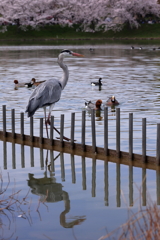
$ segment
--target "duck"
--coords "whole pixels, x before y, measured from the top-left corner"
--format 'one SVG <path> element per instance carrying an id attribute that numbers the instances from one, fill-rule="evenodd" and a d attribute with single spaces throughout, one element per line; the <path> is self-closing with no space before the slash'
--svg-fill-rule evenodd
<path id="1" fill-rule="evenodd" d="M 119 105 L 119 103 L 115 97 L 116 96 L 111 96 L 113 97 L 108 97 L 110 98 L 106 101 L 106 105 L 110 105 L 111 106 L 115 105 Z"/>
<path id="2" fill-rule="evenodd" d="M 26 84 L 31 84 L 29 83 L 19 83 L 19 81 L 15 79 L 14 81 L 15 87 L 15 88 L 24 87 L 25 87 Z M 32 86 L 27 86 L 29 87 L 33 86 L 31 85 Z"/>
<path id="3" fill-rule="evenodd" d="M 139 50 L 142 50 L 142 47 L 139 47 Z"/>
<path id="4" fill-rule="evenodd" d="M 36 79 L 34 78 L 32 78 L 30 84 L 31 82 L 32 86 L 37 86 L 44 82 L 45 82 L 45 80 L 37 82 L 36 83 Z"/>
<path id="5" fill-rule="evenodd" d="M 131 46 L 131 49 L 134 49 L 134 46 Z"/>
<path id="6" fill-rule="evenodd" d="M 98 78 L 100 79 L 96 82 L 91 82 L 91 85 L 94 86 L 101 86 L 102 84 L 101 80 L 102 82 L 102 78 Z"/>
<path id="7" fill-rule="evenodd" d="M 24 87 L 28 87 L 26 88 L 32 87 L 33 83 L 32 82 L 24 83 L 19 83 L 19 81 L 15 79 L 14 81 L 15 85 L 15 88 Z"/>
<path id="8" fill-rule="evenodd" d="M 32 87 L 33 86 L 32 79 L 29 83 L 25 83 L 24 86 L 28 88 Z"/>
<path id="9" fill-rule="evenodd" d="M 86 108 L 92 110 L 90 109 L 101 110 L 101 107 L 102 101 L 103 100 L 99 99 L 94 103 L 91 101 L 87 101 L 85 102 L 85 106 Z"/>

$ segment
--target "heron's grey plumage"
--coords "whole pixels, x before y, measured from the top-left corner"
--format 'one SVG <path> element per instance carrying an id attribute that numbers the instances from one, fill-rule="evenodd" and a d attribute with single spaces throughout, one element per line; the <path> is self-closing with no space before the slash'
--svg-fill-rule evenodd
<path id="1" fill-rule="evenodd" d="M 58 79 L 50 79 L 36 87 L 34 91 L 32 93 L 30 97 L 29 102 L 26 109 L 26 112 L 28 112 L 28 117 L 29 117 L 33 116 L 37 109 L 42 107 L 49 106 L 53 104 L 58 101 L 59 101 L 61 94 L 62 90 L 62 86 Z"/>

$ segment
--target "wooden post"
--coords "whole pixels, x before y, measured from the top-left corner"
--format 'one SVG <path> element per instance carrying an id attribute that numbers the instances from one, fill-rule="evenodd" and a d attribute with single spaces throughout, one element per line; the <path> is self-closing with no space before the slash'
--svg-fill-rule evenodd
<path id="1" fill-rule="evenodd" d="M 21 112 L 20 117 L 20 122 L 21 134 L 21 138 L 23 142 L 24 140 L 24 114 L 25 113 Z"/>
<path id="2" fill-rule="evenodd" d="M 95 197 L 96 195 L 96 160 L 94 157 L 92 160 L 92 197 Z"/>
<path id="3" fill-rule="evenodd" d="M 85 157 L 82 156 L 82 184 L 83 190 L 86 190 L 87 189 L 86 184 L 86 164 Z"/>
<path id="4" fill-rule="evenodd" d="M 7 144 L 5 140 L 3 142 L 3 163 L 4 169 L 7 169 Z"/>
<path id="5" fill-rule="evenodd" d="M 11 122 L 12 128 L 12 138 L 15 139 L 15 109 L 12 109 L 11 112 L 11 121 L 12 123 Z"/>
<path id="6" fill-rule="evenodd" d="M 156 171 L 156 179 L 157 193 L 157 205 L 160 205 L 160 171 L 158 168 Z"/>
<path id="7" fill-rule="evenodd" d="M 160 165 L 160 123 L 158 123 L 157 126 L 157 147 L 156 152 L 157 164 Z"/>
<path id="8" fill-rule="evenodd" d="M 64 183 L 65 180 L 65 170 L 64 159 L 64 155 L 61 151 L 60 155 L 60 159 L 61 171 L 61 178 Z"/>
<path id="9" fill-rule="evenodd" d="M 53 135 L 54 131 L 53 129 L 54 125 L 54 116 L 51 116 L 51 120 L 50 129 L 50 143 L 52 147 L 53 145 L 54 139 L 53 141 L 54 133 Z"/>
<path id="10" fill-rule="evenodd" d="M 74 156 L 75 155 L 71 154 L 71 167 L 72 179 L 72 183 L 76 183 L 76 179 L 75 168 L 75 161 Z"/>
<path id="11" fill-rule="evenodd" d="M 145 164 L 146 162 L 146 118 L 142 118 L 142 159 Z"/>
<path id="12" fill-rule="evenodd" d="M 3 105 L 2 107 L 3 121 L 3 135 L 5 138 L 7 134 L 6 133 L 6 105 Z"/>
<path id="13" fill-rule="evenodd" d="M 133 113 L 129 113 L 129 159 L 132 160 L 133 160 Z"/>
<path id="14" fill-rule="evenodd" d="M 75 113 L 72 113 L 71 116 L 71 148 L 74 149 L 74 138 L 75 124 Z"/>
<path id="15" fill-rule="evenodd" d="M 16 153 L 15 148 L 15 142 L 12 142 L 12 168 L 15 169 L 16 169 L 16 158 L 15 151 Z"/>
<path id="16" fill-rule="evenodd" d="M 86 111 L 82 111 L 82 149 L 85 153 L 86 148 L 85 143 L 85 132 L 86 118 Z"/>
<path id="17" fill-rule="evenodd" d="M 116 197 L 117 195 L 117 207 L 120 207 L 121 205 L 121 201 L 120 194 L 121 196 L 120 191 L 121 193 L 120 187 L 121 183 L 120 178 L 120 164 L 118 163 L 116 163 L 116 181 L 117 189 L 116 187 L 117 192 Z"/>
<path id="18" fill-rule="evenodd" d="M 54 158 L 54 154 L 53 150 L 50 150 L 50 158 L 51 166 L 50 171 L 55 172 L 55 167 L 54 163 L 55 159 Z M 59 156 L 59 155 L 58 154 L 58 156 Z"/>
<path id="19" fill-rule="evenodd" d="M 43 148 L 40 148 L 40 160 L 41 170 L 44 170 L 44 159 Z"/>
<path id="20" fill-rule="evenodd" d="M 33 167 L 34 167 L 34 149 L 31 145 L 30 150 L 30 166 Z"/>
<path id="21" fill-rule="evenodd" d="M 133 198 L 133 167 L 131 164 L 129 167 L 129 206 L 133 206 L 133 201 L 134 203 Z"/>
<path id="22" fill-rule="evenodd" d="M 21 148 L 21 167 L 24 168 L 25 168 L 25 158 L 24 145 L 22 143 Z"/>
<path id="23" fill-rule="evenodd" d="M 109 185 L 108 176 L 109 178 L 108 173 L 108 169 L 109 171 L 108 166 L 108 161 L 104 161 L 104 185 L 105 199 L 104 198 L 105 202 L 105 206 L 108 206 L 109 204 L 109 200 L 108 202 L 109 196 L 109 190 L 108 192 Z"/>
<path id="24" fill-rule="evenodd" d="M 94 153 L 96 153 L 96 139 L 95 124 L 95 111 L 93 108 L 91 111 L 91 121 L 92 135 L 92 148 Z"/>
<path id="25" fill-rule="evenodd" d="M 60 127 L 60 137 L 61 147 L 65 146 L 64 145 L 63 139 L 64 133 L 64 114 L 61 114 L 61 118 Z"/>
<path id="26" fill-rule="evenodd" d="M 105 107 L 104 110 L 104 151 L 106 156 L 108 156 L 108 107 Z"/>
<path id="27" fill-rule="evenodd" d="M 30 141 L 33 142 L 34 140 L 33 126 L 33 117 L 30 117 Z"/>
<path id="28" fill-rule="evenodd" d="M 43 144 L 43 118 L 40 118 L 40 132 L 39 143 L 42 144 Z"/>
<path id="29" fill-rule="evenodd" d="M 116 111 L 116 147 L 117 157 L 121 158 L 120 157 L 120 108 L 117 108 Z"/>
<path id="30" fill-rule="evenodd" d="M 142 168 L 142 206 L 146 206 L 146 169 L 144 168 Z"/>

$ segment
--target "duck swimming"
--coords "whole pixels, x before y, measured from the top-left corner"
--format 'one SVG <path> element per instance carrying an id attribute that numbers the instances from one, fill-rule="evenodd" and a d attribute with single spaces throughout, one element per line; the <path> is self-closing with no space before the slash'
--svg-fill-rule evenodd
<path id="1" fill-rule="evenodd" d="M 94 86 L 101 86 L 102 84 L 101 80 L 102 82 L 102 78 L 98 78 L 100 79 L 96 82 L 91 82 L 91 85 Z"/>
<path id="2" fill-rule="evenodd" d="M 102 101 L 103 100 L 99 99 L 95 102 L 97 103 L 93 103 L 92 101 L 87 101 L 85 102 L 85 106 L 86 108 L 92 110 L 90 109 L 101 110 L 101 107 Z"/>
<path id="3" fill-rule="evenodd" d="M 119 103 L 116 99 L 115 96 L 110 97 L 106 102 L 106 105 L 110 105 L 111 106 L 115 105 L 119 105 Z"/>
<path id="4" fill-rule="evenodd" d="M 37 82 L 36 83 L 36 79 L 34 78 L 32 78 L 31 82 L 32 86 L 37 86 L 44 82 L 45 82 L 45 80 Z"/>
<path id="5" fill-rule="evenodd" d="M 32 85 L 29 81 L 29 83 L 19 83 L 19 81 L 18 80 L 14 80 L 15 86 L 15 88 L 24 87 L 32 87 Z"/>

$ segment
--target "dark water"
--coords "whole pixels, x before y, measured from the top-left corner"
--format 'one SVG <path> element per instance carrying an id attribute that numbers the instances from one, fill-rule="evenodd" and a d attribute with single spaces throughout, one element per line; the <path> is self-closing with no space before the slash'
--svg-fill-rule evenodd
<path id="1" fill-rule="evenodd" d="M 153 200 L 159 204 L 159 180 L 159 171 L 149 170 L 133 167 L 87 158 L 54 152 L 48 153 L 48 161 L 49 169 L 45 167 L 45 163 L 47 152 L 39 149 L 26 147 L 9 143 L 0 142 L 1 156 L 1 168 L 3 179 L 3 187 L 9 182 L 7 172 L 10 177 L 10 183 L 5 196 L 12 195 L 12 193 L 21 190 L 18 195 L 20 199 L 27 195 L 26 202 L 21 204 L 21 209 L 15 206 L 12 214 L 9 210 L 0 215 L 2 237 L 13 239 L 51 239 L 55 240 L 66 239 L 97 239 L 106 234 L 106 229 L 110 231 L 126 221 L 128 206 L 132 206 L 135 212 L 138 208 L 141 188 L 147 189 Z M 120 103 L 121 115 L 121 150 L 128 151 L 128 116 L 131 111 L 134 117 L 134 152 L 141 153 L 141 127 L 142 118 L 147 118 L 147 154 L 155 157 L 156 149 L 156 125 L 160 120 L 160 99 L 159 95 L 160 81 L 159 59 L 160 55 L 160 50 L 152 51 L 153 45 L 145 45 L 143 50 L 139 50 L 137 45 L 134 51 L 130 49 L 130 45 L 124 44 L 105 44 L 101 45 L 93 45 L 95 51 L 89 52 L 91 45 L 59 46 L 0 46 L 0 69 L 1 73 L 0 84 L 1 92 L 0 96 L 1 106 L 5 104 L 7 108 L 7 130 L 11 131 L 11 108 L 16 109 L 16 132 L 20 132 L 19 113 L 24 112 L 32 90 L 21 88 L 14 90 L 13 80 L 17 79 L 21 82 L 27 82 L 33 77 L 40 81 L 54 77 L 60 77 L 62 73 L 57 64 L 57 56 L 60 51 L 65 48 L 84 54 L 85 58 L 69 58 L 65 60 L 70 70 L 70 78 L 60 100 L 55 106 L 53 113 L 55 120 L 56 127 L 60 126 L 60 115 L 65 113 L 65 135 L 69 136 L 70 132 L 71 111 L 76 113 L 75 137 L 77 142 L 81 142 L 81 117 L 85 99 L 94 101 L 100 98 L 105 102 L 111 95 L 115 95 Z M 109 108 L 109 148 L 115 149 L 115 124 L 116 113 Z M 97 146 L 103 146 L 103 111 L 96 118 Z M 90 119 L 90 113 L 87 112 L 86 144 L 91 144 Z M 39 118 L 43 116 L 43 110 L 39 109 L 35 115 L 35 135 L 39 135 Z M 90 82 L 100 77 L 104 80 L 101 90 L 96 87 L 91 87 Z M 25 133 L 29 134 L 29 120 L 25 114 Z M 146 194 L 142 195 L 142 204 L 146 205 Z M 0 125 L 2 130 L 2 114 L 0 110 Z M 146 182 L 142 180 L 147 173 Z"/>

